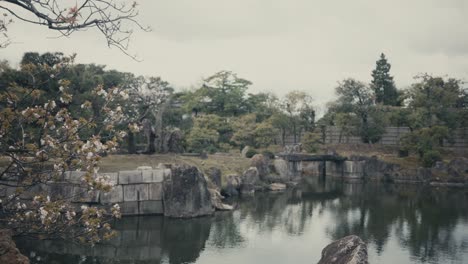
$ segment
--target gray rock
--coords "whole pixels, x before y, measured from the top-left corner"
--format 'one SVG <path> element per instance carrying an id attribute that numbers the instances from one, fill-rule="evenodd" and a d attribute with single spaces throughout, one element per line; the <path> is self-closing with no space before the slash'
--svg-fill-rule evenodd
<path id="1" fill-rule="evenodd" d="M 245 171 L 244 172 L 241 178 L 242 184 L 256 184 L 260 182 L 259 173 L 256 167 L 251 167 Z"/>
<path id="2" fill-rule="evenodd" d="M 30 263 L 28 259 L 28 258 L 21 254 L 11 236 L 12 236 L 12 232 L 9 230 L 4 229 L 0 229 L 0 263 L 5 264 L 28 264 Z"/>
<path id="3" fill-rule="evenodd" d="M 264 155 L 260 154 L 255 154 L 251 159 L 251 166 L 257 168 L 257 170 L 259 174 L 260 179 L 264 181 L 269 174 L 270 173 L 269 168 L 269 161 Z"/>
<path id="4" fill-rule="evenodd" d="M 195 217 L 213 214 L 214 208 L 212 207 L 210 193 L 207 187 L 207 183 L 202 173 L 194 166 L 178 166 L 173 168 L 169 180 L 164 181 L 163 186 L 164 216 L 179 218 L 186 218 Z"/>
<path id="5" fill-rule="evenodd" d="M 331 243 L 325 247 L 322 251 L 322 256 L 318 263 L 319 264 L 368 264 L 368 260 L 367 247 L 365 243 L 358 236 L 352 235 L 340 239 Z"/>
<path id="6" fill-rule="evenodd" d="M 273 161 L 273 164 L 276 172 L 280 177 L 282 179 L 286 181 L 290 180 L 288 166 L 287 161 L 278 158 Z"/>
<path id="7" fill-rule="evenodd" d="M 227 175 L 226 180 L 226 185 L 221 191 L 222 194 L 229 197 L 236 196 L 239 194 L 239 190 L 241 185 L 241 178 L 240 176 L 235 174 L 230 174 L 232 175 Z"/>
<path id="8" fill-rule="evenodd" d="M 223 197 L 224 198 L 220 193 L 220 192 L 214 189 L 209 189 L 211 196 L 211 201 L 213 206 L 216 210 L 223 211 L 228 211 L 233 210 L 233 207 L 230 205 L 224 204 L 222 201 Z"/>
<path id="9" fill-rule="evenodd" d="M 246 195 L 253 194 L 255 191 L 255 185 L 259 184 L 260 182 L 259 174 L 257 168 L 253 167 L 248 168 L 243 174 L 241 178 L 240 193 L 243 194 L 248 194 Z"/>
<path id="10" fill-rule="evenodd" d="M 268 188 L 271 191 L 284 191 L 286 188 L 287 187 L 286 184 L 278 183 L 273 183 L 269 185 Z"/>
<path id="11" fill-rule="evenodd" d="M 454 159 L 448 164 L 448 168 L 450 175 L 457 177 L 464 176 L 468 176 L 468 158 L 460 157 Z"/>
<path id="12" fill-rule="evenodd" d="M 183 143 L 182 145 L 183 139 L 183 133 L 178 129 L 175 130 L 170 132 L 167 138 L 167 151 L 171 153 L 182 153 L 184 152 Z"/>
<path id="13" fill-rule="evenodd" d="M 221 171 L 220 169 L 215 167 L 212 167 L 208 169 L 206 173 L 208 178 L 214 185 L 215 188 L 219 190 L 221 189 Z"/>

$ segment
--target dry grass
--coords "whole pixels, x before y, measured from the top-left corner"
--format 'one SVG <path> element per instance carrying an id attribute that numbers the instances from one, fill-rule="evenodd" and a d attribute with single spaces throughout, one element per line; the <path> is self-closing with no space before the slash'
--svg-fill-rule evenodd
<path id="1" fill-rule="evenodd" d="M 249 167 L 250 163 L 249 159 L 234 155 L 223 154 L 209 155 L 207 159 L 202 159 L 198 157 L 178 155 L 176 154 L 155 154 L 153 155 L 110 155 L 103 158 L 100 167 L 102 172 L 112 172 L 124 170 L 130 170 L 135 169 L 140 166 L 150 166 L 154 168 L 158 166 L 159 163 L 168 164 L 184 164 L 196 166 L 204 172 L 211 167 L 216 167 L 220 169 L 223 175 L 233 174 L 240 174 Z"/>

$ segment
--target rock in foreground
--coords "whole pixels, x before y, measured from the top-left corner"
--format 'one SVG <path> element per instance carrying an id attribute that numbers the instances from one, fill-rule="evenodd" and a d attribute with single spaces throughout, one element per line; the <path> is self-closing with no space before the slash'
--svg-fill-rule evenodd
<path id="1" fill-rule="evenodd" d="M 195 166 L 180 166 L 172 168 L 172 175 L 165 179 L 163 186 L 164 215 L 169 217 L 180 218 L 189 218 L 214 214 L 214 209 L 212 205 L 210 193 L 207 187 L 207 183 L 202 173 Z"/>
<path id="2" fill-rule="evenodd" d="M 26 257 L 20 253 L 11 237 L 11 232 L 8 230 L 0 230 L 0 263 L 5 264 L 28 264 L 30 263 L 27 257 Z"/>
<path id="3" fill-rule="evenodd" d="M 358 236 L 352 235 L 340 239 L 331 243 L 322 250 L 322 256 L 318 264 L 368 264 L 368 260 L 367 247 L 365 243 Z"/>

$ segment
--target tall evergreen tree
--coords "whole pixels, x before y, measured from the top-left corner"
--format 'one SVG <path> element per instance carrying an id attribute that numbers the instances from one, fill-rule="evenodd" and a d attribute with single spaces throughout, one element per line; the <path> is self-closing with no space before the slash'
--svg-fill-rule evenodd
<path id="1" fill-rule="evenodd" d="M 374 91 L 375 95 L 376 103 L 382 103 L 385 105 L 396 105 L 398 102 L 398 93 L 395 86 L 393 78 L 390 74 L 391 64 L 387 60 L 384 54 L 382 53 L 379 60 L 376 63 L 376 68 L 372 72 L 372 76 L 373 78 L 371 82 L 371 86 Z"/>

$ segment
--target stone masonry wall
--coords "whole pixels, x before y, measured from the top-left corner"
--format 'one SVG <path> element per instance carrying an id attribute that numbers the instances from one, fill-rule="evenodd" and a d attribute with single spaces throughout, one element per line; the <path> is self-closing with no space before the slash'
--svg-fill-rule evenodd
<path id="1" fill-rule="evenodd" d="M 158 169 L 122 171 L 114 173 L 104 173 L 100 175 L 107 175 L 114 184 L 113 189 L 107 193 L 99 191 L 94 191 L 88 192 L 87 188 L 82 186 L 82 178 L 85 173 L 77 171 L 66 172 L 62 181 L 52 183 L 45 185 L 37 185 L 30 191 L 24 193 L 21 198 L 26 200 L 31 199 L 37 194 L 42 193 L 50 196 L 54 198 L 67 197 L 72 197 L 70 201 L 78 206 L 82 204 L 88 204 L 108 206 L 115 204 L 119 204 L 122 215 L 145 215 L 164 214 L 163 195 L 163 182 L 166 177 L 170 177 L 171 169 L 159 168 Z M 10 187 L 6 187 L 0 190 L 0 198 L 13 194 L 16 188 Z"/>

